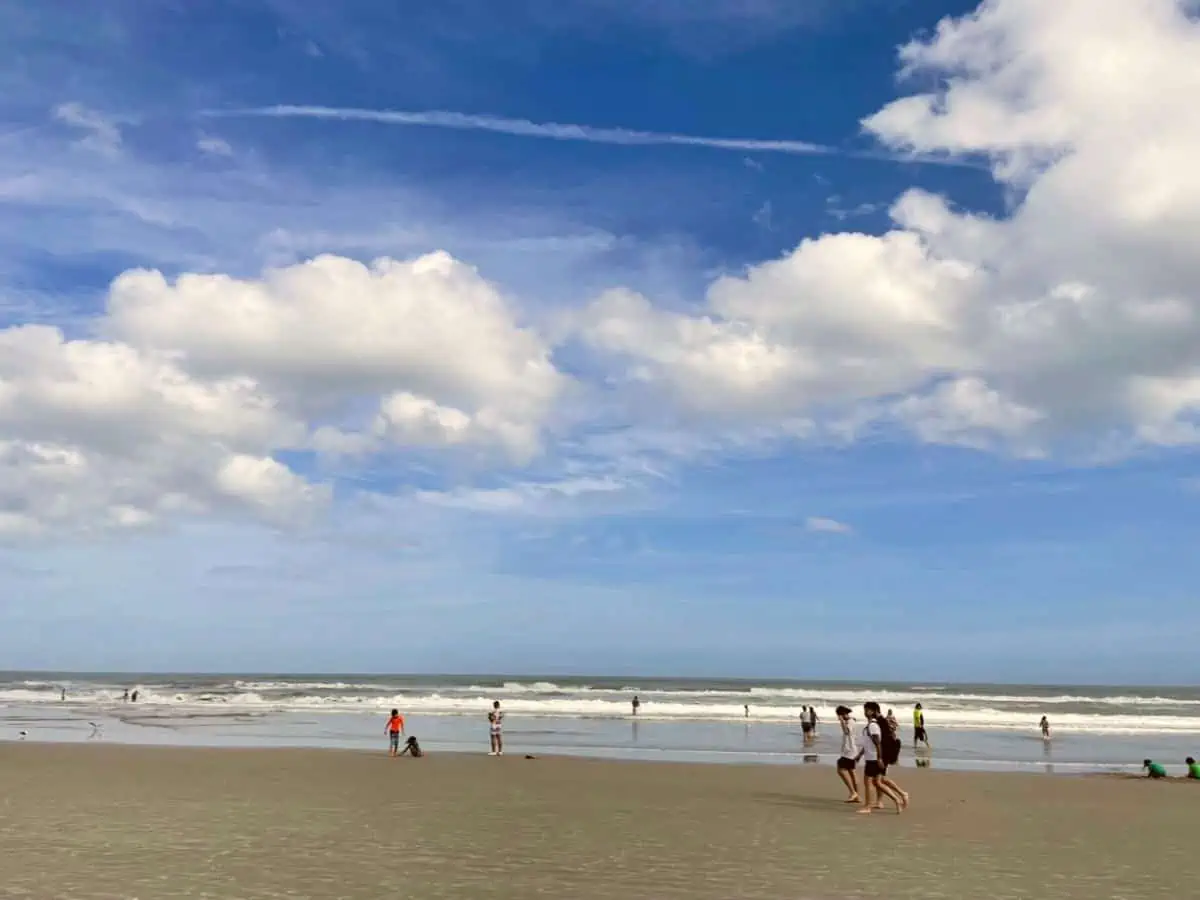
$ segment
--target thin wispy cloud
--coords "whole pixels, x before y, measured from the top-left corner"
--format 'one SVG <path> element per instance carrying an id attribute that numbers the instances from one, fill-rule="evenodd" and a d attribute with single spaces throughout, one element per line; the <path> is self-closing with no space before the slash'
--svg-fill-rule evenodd
<path id="1" fill-rule="evenodd" d="M 294 105 L 277 106 L 232 110 L 207 110 L 206 116 L 243 116 L 281 118 L 303 118 L 366 122 L 403 126 L 482 131 L 542 139 L 635 146 L 656 145 L 697 146 L 745 152 L 754 151 L 806 155 L 836 154 L 835 148 L 803 141 L 744 138 L 721 138 L 573 124 L 533 122 L 529 120 L 449 111 L 409 111 Z"/>
<path id="2" fill-rule="evenodd" d="M 473 114 L 451 111 L 409 111 L 299 105 L 277 105 L 266 107 L 204 111 L 203 115 L 213 117 L 301 118 L 470 131 L 482 131 L 538 139 L 630 146 L 688 146 L 730 151 L 809 156 L 837 155 L 858 158 L 947 165 L 969 165 L 964 161 L 868 151 L 847 150 L 824 144 L 794 140 L 751 138 L 726 138 L 587 125 L 541 122 L 484 114 Z"/>
<path id="3" fill-rule="evenodd" d="M 204 135 L 200 137 L 197 142 L 197 149 L 204 154 L 212 156 L 231 157 L 234 155 L 232 146 L 226 141 L 218 137 Z"/>
<path id="4" fill-rule="evenodd" d="M 122 138 L 120 130 L 116 122 L 108 117 L 77 102 L 69 102 L 58 105 L 53 111 L 54 119 L 73 128 L 86 132 L 87 136 L 81 140 L 79 144 L 106 156 L 115 156 L 120 152 L 122 145 Z"/>
<path id="5" fill-rule="evenodd" d="M 805 523 L 806 530 L 811 533 L 821 533 L 828 534 L 849 535 L 853 533 L 853 528 L 847 524 L 827 517 L 809 517 Z"/>

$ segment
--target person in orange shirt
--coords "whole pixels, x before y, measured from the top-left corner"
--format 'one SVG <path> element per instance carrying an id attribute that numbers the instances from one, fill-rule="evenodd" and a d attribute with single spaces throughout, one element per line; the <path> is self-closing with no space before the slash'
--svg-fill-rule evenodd
<path id="1" fill-rule="evenodd" d="M 390 750 L 389 755 L 394 757 L 399 755 L 399 750 L 400 738 L 405 732 L 405 722 L 404 718 L 397 709 L 392 709 L 385 731 L 389 735 L 390 743 Z"/>

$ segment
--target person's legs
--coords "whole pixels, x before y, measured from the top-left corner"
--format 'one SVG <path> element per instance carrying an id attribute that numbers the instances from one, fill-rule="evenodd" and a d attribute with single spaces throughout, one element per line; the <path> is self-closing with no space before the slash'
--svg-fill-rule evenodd
<path id="1" fill-rule="evenodd" d="M 848 799 L 844 802 L 851 803 L 859 802 L 859 794 L 857 785 L 857 781 L 854 769 L 848 760 L 843 758 L 838 760 L 838 774 L 841 779 L 849 791 Z"/>
<path id="2" fill-rule="evenodd" d="M 897 814 L 901 813 L 903 808 L 903 804 L 900 796 L 893 792 L 891 788 L 884 784 L 882 779 L 876 779 L 877 798 L 881 795 L 886 795 L 894 803 Z M 881 801 L 876 804 L 875 809 L 883 809 Z"/>
<path id="3" fill-rule="evenodd" d="M 497 755 L 503 755 L 503 739 L 501 733 L 497 733 L 495 737 L 496 745 L 496 749 Z"/>
<path id="4" fill-rule="evenodd" d="M 886 774 L 880 778 L 880 783 L 889 791 L 895 800 L 896 798 L 900 809 L 908 808 L 910 795 L 905 791 L 893 780 Z"/>
<path id="5" fill-rule="evenodd" d="M 859 814 L 870 814 L 872 811 L 872 790 L 878 791 L 878 781 L 877 777 L 870 774 L 870 769 L 864 772 L 862 798 L 863 805 L 858 811 Z"/>
<path id="6" fill-rule="evenodd" d="M 894 783 L 887 776 L 887 765 L 879 764 L 875 781 L 875 787 L 876 791 L 874 809 L 883 809 L 883 797 L 887 796 L 894 804 L 898 815 L 903 807 L 901 797 L 893 788 Z"/>

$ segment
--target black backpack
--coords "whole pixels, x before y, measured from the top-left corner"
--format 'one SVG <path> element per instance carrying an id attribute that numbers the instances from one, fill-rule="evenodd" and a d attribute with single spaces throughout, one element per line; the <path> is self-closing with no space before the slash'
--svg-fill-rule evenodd
<path id="1" fill-rule="evenodd" d="M 875 719 L 875 723 L 879 726 L 881 735 L 880 743 L 881 759 L 884 764 L 889 766 L 898 762 L 901 748 L 901 743 L 888 722 L 884 717 L 880 716 Z"/>

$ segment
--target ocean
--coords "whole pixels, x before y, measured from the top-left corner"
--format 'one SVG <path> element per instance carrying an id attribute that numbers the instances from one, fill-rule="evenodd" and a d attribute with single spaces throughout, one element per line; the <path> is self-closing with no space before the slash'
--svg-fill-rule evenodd
<path id="1" fill-rule="evenodd" d="M 386 711 L 398 707 L 408 718 L 408 728 L 430 752 L 486 750 L 486 713 L 495 699 L 503 704 L 508 752 L 731 763 L 833 763 L 840 741 L 833 707 L 845 703 L 861 721 L 861 703 L 873 699 L 897 714 L 905 746 L 900 764 L 947 768 L 1028 770 L 1061 773 L 1138 770 L 1143 758 L 1153 758 L 1182 773 L 1184 757 L 1200 753 L 1200 688 L 958 684 L 870 684 L 846 682 L 612 677 L 280 675 L 125 675 L 61 673 L 0 673 L 0 740 L 121 742 L 207 746 L 302 746 L 380 749 Z M 933 748 L 913 751 L 911 710 L 917 701 L 923 704 Z M 815 706 L 821 721 L 812 746 L 803 746 L 798 715 L 804 705 Z M 1044 714 L 1051 721 L 1052 741 L 1043 741 L 1037 725 Z M 138 691 L 137 703 L 123 701 L 125 690 Z M 642 702 L 637 717 L 631 714 L 634 695 Z"/>

